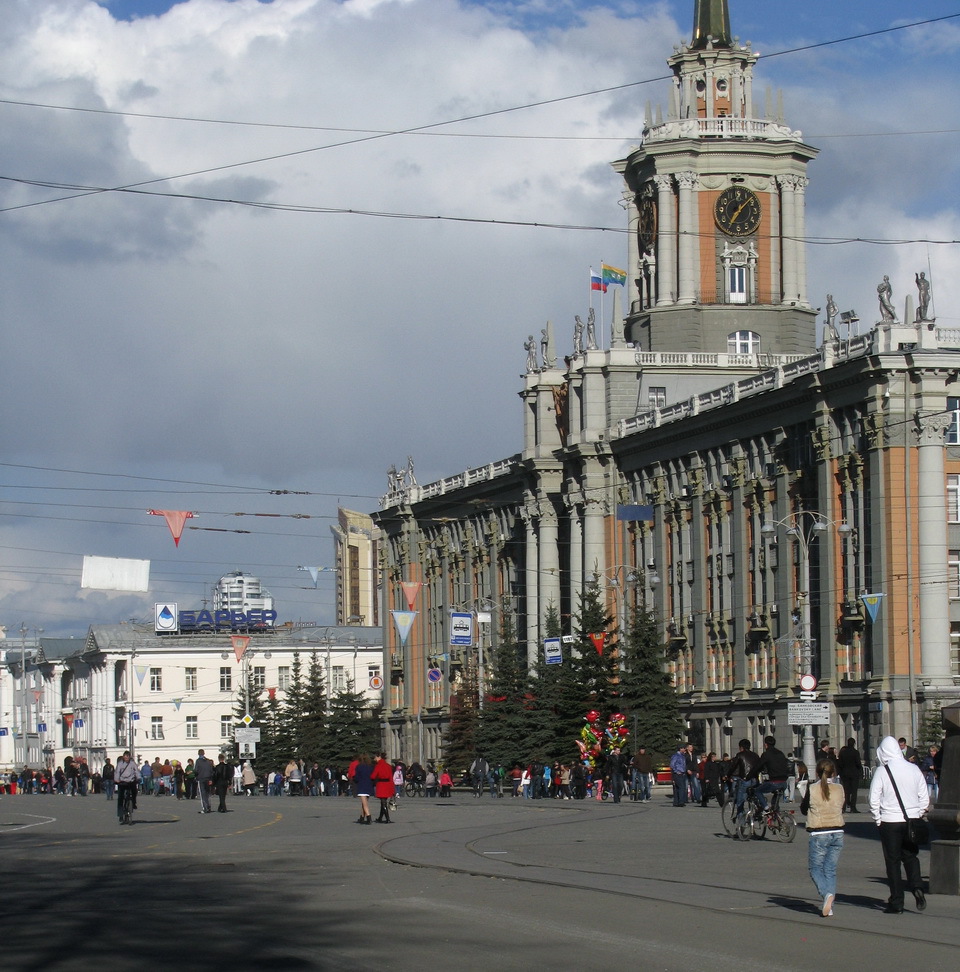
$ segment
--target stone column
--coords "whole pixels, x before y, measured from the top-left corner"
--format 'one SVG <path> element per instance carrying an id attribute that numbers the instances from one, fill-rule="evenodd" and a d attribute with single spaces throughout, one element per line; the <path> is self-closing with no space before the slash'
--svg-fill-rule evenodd
<path id="1" fill-rule="evenodd" d="M 548 610 L 553 607 L 559 612 L 561 606 L 560 595 L 560 565 L 558 539 L 558 518 L 550 496 L 542 492 L 539 498 L 540 523 L 539 538 L 540 563 L 539 568 L 540 593 L 539 616 L 541 620 L 540 631 L 544 631 L 542 621 L 546 616 Z"/>
<path id="2" fill-rule="evenodd" d="M 675 207 L 672 180 L 670 176 L 658 176 L 654 179 L 658 192 L 658 229 L 657 262 L 658 276 L 656 292 L 657 296 L 656 301 L 657 306 L 675 304 L 677 291 L 677 231 Z"/>
<path id="3" fill-rule="evenodd" d="M 567 503 L 567 510 L 570 526 L 569 581 L 571 600 L 571 604 L 577 604 L 579 595 L 583 587 L 583 522 L 581 512 L 582 506 L 577 502 L 568 498 Z"/>
<path id="4" fill-rule="evenodd" d="M 794 234 L 797 241 L 794 246 L 793 261 L 796 268 L 796 286 L 799 302 L 804 305 L 808 304 L 806 289 L 805 205 L 805 190 L 809 181 L 806 177 L 796 177 L 794 199 L 795 210 L 794 215 Z"/>
<path id="5" fill-rule="evenodd" d="M 531 669 L 536 665 L 539 651 L 539 608 L 538 587 L 539 555 L 535 505 L 528 502 L 521 511 L 521 516 L 524 522 L 526 538 L 525 547 L 525 576 L 527 664 Z"/>
<path id="6" fill-rule="evenodd" d="M 642 276 L 639 250 L 638 231 L 639 215 L 633 191 L 623 191 L 620 205 L 626 210 L 628 231 L 627 242 L 627 305 L 628 312 L 633 308 L 634 302 L 640 299 L 641 295 L 637 282 L 637 278 Z"/>
<path id="7" fill-rule="evenodd" d="M 787 303 L 799 300 L 797 285 L 797 255 L 795 205 L 796 200 L 795 191 L 797 177 L 792 175 L 779 176 L 777 181 L 780 188 L 781 212 L 782 266 L 781 295 L 782 302 Z"/>
<path id="8" fill-rule="evenodd" d="M 917 512 L 918 530 L 921 674 L 939 684 L 952 684 L 950 660 L 950 633 L 948 588 L 945 566 L 947 562 L 947 520 L 944 460 L 944 441 L 951 417 L 948 413 L 919 411 L 915 414 L 918 460 L 918 481 Z"/>
<path id="9" fill-rule="evenodd" d="M 696 303 L 699 275 L 699 253 L 697 199 L 698 176 L 694 171 L 678 173 L 679 195 L 678 207 L 679 237 L 678 243 L 679 281 L 678 303 Z"/>

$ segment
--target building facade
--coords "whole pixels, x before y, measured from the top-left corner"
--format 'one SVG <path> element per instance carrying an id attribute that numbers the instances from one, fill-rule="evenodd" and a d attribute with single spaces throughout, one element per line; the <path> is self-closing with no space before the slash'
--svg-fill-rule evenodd
<path id="1" fill-rule="evenodd" d="M 960 693 L 960 459 L 957 418 L 960 333 L 928 319 L 926 304 L 893 309 L 884 277 L 874 325 L 856 337 L 828 299 L 822 344 L 816 347 L 816 312 L 808 303 L 803 238 L 807 166 L 817 153 L 779 119 L 757 109 L 751 88 L 757 55 L 731 38 L 726 2 L 696 2 L 693 38 L 668 60 L 674 78 L 666 118 L 648 119 L 642 145 L 618 162 L 630 227 L 625 309 L 615 300 L 607 349 L 577 322 L 572 353 L 558 365 L 547 342 L 540 361 L 529 354 L 523 389 L 523 441 L 518 454 L 425 486 L 391 475 L 375 521 L 382 530 L 383 603 L 388 741 L 392 756 L 440 758 L 450 700 L 466 661 L 477 662 L 504 626 L 524 635 L 531 666 L 543 649 L 544 619 L 554 609 L 568 627 L 586 584 L 601 587 L 616 625 L 623 626 L 635 605 L 655 612 L 691 740 L 709 750 L 734 751 L 737 738 L 775 732 L 784 748 L 807 754 L 814 734 L 833 742 L 853 737 L 868 755 L 888 732 L 915 740 L 924 714 Z M 803 679 L 815 678 L 820 721 L 794 724 Z M 450 619 L 466 613 L 473 617 L 473 645 L 459 645 Z"/>
<path id="2" fill-rule="evenodd" d="M 383 648 L 380 628 L 296 627 L 284 625 L 250 635 L 238 644 L 235 635 L 206 631 L 160 634 L 145 624 L 92 625 L 85 639 L 37 639 L 31 644 L 7 642 L 0 674 L 0 768 L 60 766 L 66 756 L 84 757 L 93 771 L 99 769 L 108 755 L 115 761 L 118 753 L 129 748 L 140 758 L 193 759 L 198 748 L 234 754 L 234 731 L 238 723 L 238 697 L 244 687 L 283 699 L 291 684 L 298 654 L 304 680 L 315 652 L 331 696 L 349 688 L 364 695 L 372 709 L 381 705 Z"/>
<path id="3" fill-rule="evenodd" d="M 379 531 L 369 514 L 338 508 L 338 522 L 330 528 L 334 538 L 336 566 L 336 601 L 337 625 L 379 626 L 380 622 L 379 551 Z"/>

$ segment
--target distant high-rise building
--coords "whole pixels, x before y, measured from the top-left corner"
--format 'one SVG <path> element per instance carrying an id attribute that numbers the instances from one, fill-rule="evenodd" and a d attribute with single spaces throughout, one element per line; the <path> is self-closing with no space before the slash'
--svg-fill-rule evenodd
<path id="1" fill-rule="evenodd" d="M 380 624 L 378 570 L 380 532 L 369 515 L 345 509 L 338 508 L 338 524 L 330 528 L 335 538 L 337 577 L 337 624 L 375 626 Z"/>
<path id="2" fill-rule="evenodd" d="M 257 610 L 271 611 L 275 610 L 273 596 L 263 589 L 260 578 L 240 571 L 234 571 L 221 577 L 214 590 L 213 601 L 214 610 L 244 611 Z"/>

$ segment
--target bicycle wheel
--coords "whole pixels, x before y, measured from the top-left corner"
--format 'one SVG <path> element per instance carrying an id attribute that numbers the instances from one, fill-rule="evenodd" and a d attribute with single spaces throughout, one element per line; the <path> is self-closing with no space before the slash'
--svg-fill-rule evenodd
<path id="1" fill-rule="evenodd" d="M 407 796 L 412 796 L 416 795 L 417 788 L 416 783 L 412 781 L 405 782 L 404 791 Z"/>
<path id="2" fill-rule="evenodd" d="M 792 814 L 785 814 L 779 817 L 779 825 L 775 832 L 778 839 L 782 842 L 789 843 L 793 841 L 796 835 L 797 829 L 797 824 Z"/>
<path id="3" fill-rule="evenodd" d="M 735 805 L 732 800 L 727 800 L 721 808 L 721 817 L 723 828 L 727 834 L 732 836 L 736 834 Z"/>
<path id="4" fill-rule="evenodd" d="M 758 805 L 753 808 L 751 816 L 752 832 L 753 836 L 757 839 L 763 839 L 767 830 L 766 820 L 767 816 L 766 810 L 762 807 Z"/>
<path id="5" fill-rule="evenodd" d="M 737 839 L 742 841 L 746 841 L 750 839 L 752 835 L 752 814 L 746 810 L 736 818 L 734 823 L 735 829 L 734 834 Z"/>

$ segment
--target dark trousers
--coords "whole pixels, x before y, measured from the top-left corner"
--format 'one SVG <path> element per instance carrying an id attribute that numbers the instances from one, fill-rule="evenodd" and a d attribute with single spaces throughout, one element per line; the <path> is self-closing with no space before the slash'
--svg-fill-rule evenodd
<path id="1" fill-rule="evenodd" d="M 687 803 L 687 777 L 685 773 L 681 774 L 672 772 L 673 794 L 673 806 L 685 806 Z"/>
<path id="2" fill-rule="evenodd" d="M 855 776 L 841 776 L 841 783 L 843 787 L 844 795 L 844 810 L 848 810 L 851 812 L 857 812 L 857 794 L 859 778 Z"/>
<path id="3" fill-rule="evenodd" d="M 906 822 L 896 823 L 881 822 L 879 829 L 887 876 L 890 889 L 889 904 L 902 908 L 904 901 L 904 884 L 901 874 L 901 863 L 906 873 L 906 887 L 912 890 L 922 890 L 921 871 L 917 855 L 918 847 L 906 840 Z"/>

